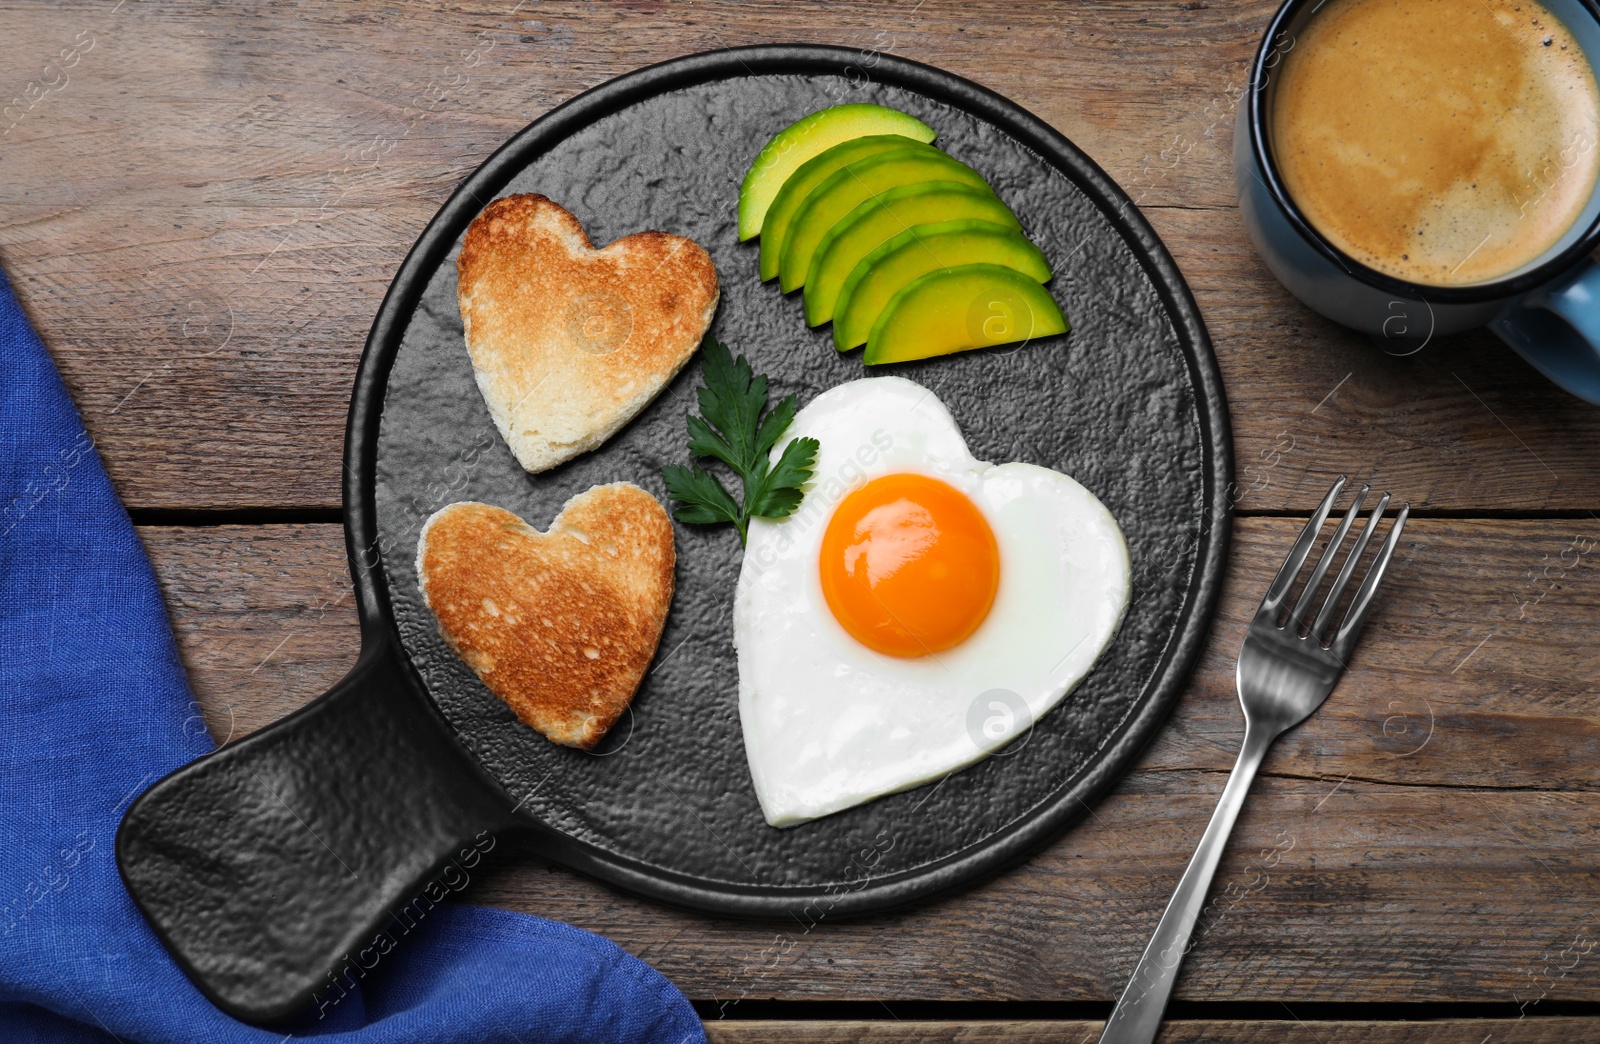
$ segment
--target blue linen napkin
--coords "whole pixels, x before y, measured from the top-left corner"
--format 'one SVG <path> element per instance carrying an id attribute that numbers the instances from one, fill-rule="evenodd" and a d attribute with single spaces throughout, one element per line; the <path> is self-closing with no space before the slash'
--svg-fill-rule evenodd
<path id="1" fill-rule="evenodd" d="M 202 997 L 164 950 L 128 896 L 116 871 L 112 848 L 119 818 L 134 797 L 157 778 L 214 747 L 191 697 L 151 566 L 51 360 L 0 271 L 0 1042 L 282 1042 L 310 1037 L 331 1044 L 605 1042 L 684 1044 L 706 1039 L 690 1004 L 663 976 L 602 937 L 563 924 L 489 908 L 443 904 L 354 991 L 277 1032 L 252 1028 L 223 1014 Z"/>

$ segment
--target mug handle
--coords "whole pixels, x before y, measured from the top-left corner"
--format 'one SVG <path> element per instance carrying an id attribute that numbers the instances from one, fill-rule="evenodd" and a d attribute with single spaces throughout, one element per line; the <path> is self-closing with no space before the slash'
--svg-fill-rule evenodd
<path id="1" fill-rule="evenodd" d="M 1554 383 L 1587 402 L 1600 406 L 1600 264 L 1590 257 L 1569 274 L 1514 301 L 1488 325 L 1491 330 Z"/>

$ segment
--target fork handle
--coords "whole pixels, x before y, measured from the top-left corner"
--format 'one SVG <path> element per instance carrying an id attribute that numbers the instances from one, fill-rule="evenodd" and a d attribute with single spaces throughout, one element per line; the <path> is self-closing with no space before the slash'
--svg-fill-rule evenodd
<path id="1" fill-rule="evenodd" d="M 1212 879 L 1247 793 L 1268 748 L 1279 733 L 1266 727 L 1247 723 L 1245 740 L 1225 788 L 1201 840 L 1113 1012 L 1099 1040 L 1099 1044 L 1149 1044 L 1155 1039 L 1184 956 L 1190 947 L 1194 925 L 1206 899 Z"/>

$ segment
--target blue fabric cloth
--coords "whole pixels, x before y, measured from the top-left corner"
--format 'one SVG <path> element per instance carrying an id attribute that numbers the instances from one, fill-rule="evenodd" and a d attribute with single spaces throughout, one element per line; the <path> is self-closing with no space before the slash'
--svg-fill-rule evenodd
<path id="1" fill-rule="evenodd" d="M 686 999 L 656 971 L 599 936 L 563 924 L 489 908 L 444 904 L 350 994 L 276 1032 L 249 1027 L 221 1013 L 198 993 L 158 942 L 120 882 L 112 852 L 120 815 L 145 786 L 213 746 L 191 697 L 151 566 L 52 362 L 0 272 L 0 1042 L 273 1042 L 310 1038 L 335 1044 L 381 1042 L 533 1044 L 548 1041 L 680 1044 L 705 1040 L 700 1024 Z"/>

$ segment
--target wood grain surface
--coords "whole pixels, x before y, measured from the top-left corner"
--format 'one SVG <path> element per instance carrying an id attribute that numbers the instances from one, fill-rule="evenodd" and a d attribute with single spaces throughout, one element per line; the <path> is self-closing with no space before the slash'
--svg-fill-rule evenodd
<path id="1" fill-rule="evenodd" d="M 1427 509 L 1572 510 L 1600 506 L 1600 470 L 1592 466 L 1600 412 L 1558 392 L 1486 334 L 1449 338 L 1402 359 L 1313 315 L 1276 284 L 1252 250 L 1236 210 L 1230 159 L 1237 96 L 1273 4 L 1228 2 L 1017 3 L 979 7 L 947 0 L 889 4 L 562 3 L 539 0 L 373 5 L 320 2 L 250 7 L 132 0 L 0 4 L 9 107 L 0 121 L 0 257 L 53 351 L 129 505 L 137 508 L 336 508 L 340 454 L 350 385 L 371 316 L 407 248 L 457 183 L 511 134 L 555 104 L 620 73 L 685 53 L 726 46 L 799 40 L 878 50 L 936 65 L 1003 93 L 1068 135 L 1127 189 L 1163 237 L 1192 285 L 1215 342 L 1234 413 L 1241 510 L 1308 509 L 1339 471 L 1370 478 Z"/>
<path id="2" fill-rule="evenodd" d="M 1600 889 L 1600 722 L 1594 625 L 1600 617 L 1600 522 L 1420 519 L 1409 525 L 1353 669 L 1322 709 L 1272 751 L 1224 859 L 1204 932 L 1185 965 L 1177 996 L 1191 1001 L 1600 1001 L 1597 906 Z M 509 864 L 479 882 L 473 900 L 539 913 L 599 931 L 652 962 L 695 998 L 722 1000 L 1111 1000 L 1127 977 L 1215 803 L 1243 732 L 1231 674 L 1246 620 L 1299 527 L 1297 520 L 1244 518 L 1237 523 L 1233 570 L 1206 655 L 1170 722 L 1127 778 L 1073 830 L 1028 862 L 966 892 L 897 914 L 814 926 L 717 920 L 640 901 L 533 858 Z M 218 740 L 243 735 L 317 695 L 354 662 L 358 639 L 338 526 L 147 527 L 141 530 L 162 581 L 199 701 Z"/>
<path id="3" fill-rule="evenodd" d="M 346 407 L 369 321 L 406 250 L 456 185 L 505 139 L 555 105 L 618 74 L 686 53 L 751 43 L 822 42 L 928 62 L 1001 92 L 1066 134 L 1122 184 L 1164 239 L 1194 291 L 1213 337 L 1230 399 L 1238 464 L 1236 545 L 1212 640 L 1178 709 L 1131 773 L 1072 830 L 1029 860 L 964 892 L 891 915 L 803 926 L 713 919 L 644 902 L 527 855 L 480 874 L 469 897 L 598 930 L 654 964 L 701 1004 L 712 1041 L 1094 1041 L 1099 1025 L 1075 1011 L 1050 1021 L 993 1015 L 901 1020 L 898 1002 L 1107 1003 L 1124 983 L 1219 795 L 1243 729 L 1231 673 L 1246 619 L 1300 523 L 1272 515 L 1308 512 L 1338 472 L 1369 480 L 1418 508 L 1353 669 L 1324 708 L 1275 747 L 1235 833 L 1176 995 L 1185 1005 L 1250 1004 L 1255 1014 L 1169 1022 L 1162 1041 L 1383 1042 L 1600 1041 L 1600 1018 L 1555 1018 L 1573 1005 L 1600 1004 L 1600 450 L 1600 412 L 1557 391 L 1487 334 L 1440 339 L 1403 358 L 1317 317 L 1279 287 L 1254 252 L 1238 215 L 1231 173 L 1232 126 L 1248 63 L 1276 4 L 1270 0 L 1109 0 L 1105 2 L 572 3 L 556 0 L 220 5 L 169 0 L 0 1 L 0 261 L 67 380 L 115 483 L 137 518 L 207 524 L 142 526 L 202 711 L 219 741 L 230 742 L 316 697 L 354 663 L 358 638 L 337 510 Z M 1306 1004 L 1486 1004 L 1497 1017 L 1374 1022 L 1295 1013 Z M 857 1022 L 742 1018 L 767 1001 L 870 1004 Z"/>

